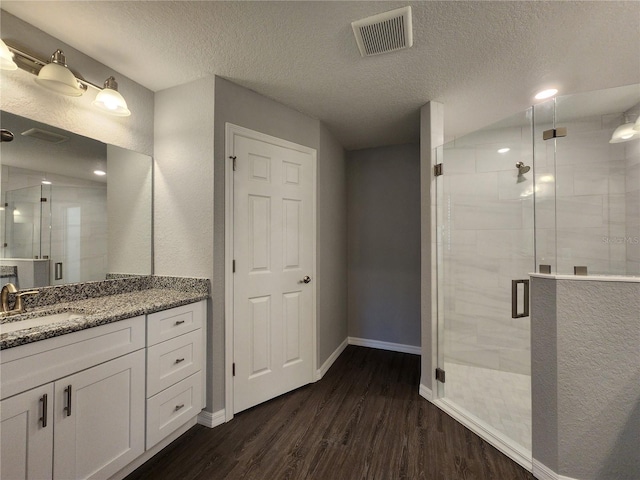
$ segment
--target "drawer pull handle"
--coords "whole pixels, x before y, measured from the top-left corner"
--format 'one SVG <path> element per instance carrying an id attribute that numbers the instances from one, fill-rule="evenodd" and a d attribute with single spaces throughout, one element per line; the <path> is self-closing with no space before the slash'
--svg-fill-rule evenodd
<path id="1" fill-rule="evenodd" d="M 66 416 L 71 416 L 72 410 L 72 387 L 70 384 L 68 387 L 63 390 L 66 394 L 66 403 L 67 405 L 62 410 L 66 412 Z"/>
<path id="2" fill-rule="evenodd" d="M 48 395 L 44 393 L 40 400 L 42 404 L 43 413 L 41 418 L 39 419 L 42 423 L 42 428 L 46 428 L 47 426 L 48 401 Z"/>
<path id="3" fill-rule="evenodd" d="M 178 364 L 184 361 L 186 359 L 184 358 L 179 358 L 175 360 L 175 364 Z"/>
<path id="4" fill-rule="evenodd" d="M 179 404 L 181 405 L 176 405 L 175 409 L 174 410 L 174 411 L 178 411 L 184 407 L 184 404 Z"/>
<path id="5" fill-rule="evenodd" d="M 183 320 L 179 320 L 175 322 L 175 326 L 181 325 L 182 324 L 186 322 Z"/>

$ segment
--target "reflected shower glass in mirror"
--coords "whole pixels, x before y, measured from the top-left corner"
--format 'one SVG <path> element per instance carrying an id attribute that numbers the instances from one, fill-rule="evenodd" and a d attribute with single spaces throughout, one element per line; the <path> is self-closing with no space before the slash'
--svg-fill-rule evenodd
<path id="1" fill-rule="evenodd" d="M 0 153 L 1 172 L 0 239 L 0 284 L 12 282 L 21 289 L 98 280 L 124 275 L 147 275 L 152 273 L 152 157 L 107 144 L 3 111 L 0 115 L 0 126 L 3 131 Z"/>

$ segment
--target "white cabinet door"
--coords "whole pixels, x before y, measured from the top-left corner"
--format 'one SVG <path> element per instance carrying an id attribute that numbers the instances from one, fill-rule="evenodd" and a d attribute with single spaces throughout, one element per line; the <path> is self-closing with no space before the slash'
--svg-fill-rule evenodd
<path id="1" fill-rule="evenodd" d="M 140 350 L 62 379 L 55 382 L 55 427 L 54 479 L 65 479 L 106 478 L 117 472 L 144 452 L 145 385 L 144 350 Z"/>
<path id="2" fill-rule="evenodd" d="M 0 478 L 16 480 L 21 479 L 46 479 L 52 477 L 53 433 L 53 384 L 51 383 L 3 400 L 0 404 Z"/>

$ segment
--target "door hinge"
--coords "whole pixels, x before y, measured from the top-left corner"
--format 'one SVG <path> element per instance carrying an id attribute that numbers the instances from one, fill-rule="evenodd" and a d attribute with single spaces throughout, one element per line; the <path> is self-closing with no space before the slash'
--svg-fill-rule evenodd
<path id="1" fill-rule="evenodd" d="M 236 171 L 237 169 L 237 157 L 235 156 L 231 156 L 228 158 L 232 159 L 233 163 L 233 171 Z"/>
<path id="2" fill-rule="evenodd" d="M 434 176 L 439 176 L 443 175 L 443 164 L 441 163 L 434 165 Z"/>
<path id="3" fill-rule="evenodd" d="M 436 378 L 436 380 L 442 382 L 440 383 L 445 383 L 445 370 L 444 370 L 440 368 L 436 368 L 435 372 Z"/>
<path id="4" fill-rule="evenodd" d="M 235 376 L 236 374 L 236 370 L 235 361 L 232 365 L 232 376 Z"/>
<path id="5" fill-rule="evenodd" d="M 41 197 L 40 200 L 40 202 L 47 202 L 47 198 Z"/>
<path id="6" fill-rule="evenodd" d="M 547 130 L 543 132 L 543 140 L 547 140 L 560 137 L 566 137 L 567 135 L 567 128 L 565 127 L 557 127 L 559 128 L 551 129 Z"/>
<path id="7" fill-rule="evenodd" d="M 235 260 L 232 260 L 232 273 L 235 273 L 236 269 L 236 265 Z"/>

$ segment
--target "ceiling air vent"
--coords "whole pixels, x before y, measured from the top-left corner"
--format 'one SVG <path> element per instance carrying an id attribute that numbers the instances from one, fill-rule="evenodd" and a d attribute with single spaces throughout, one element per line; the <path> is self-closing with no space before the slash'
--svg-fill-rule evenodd
<path id="1" fill-rule="evenodd" d="M 37 128 L 32 128 L 22 133 L 23 136 L 31 137 L 40 140 L 55 144 L 64 142 L 70 139 L 68 137 L 52 132 Z"/>
<path id="2" fill-rule="evenodd" d="M 394 51 L 411 47 L 413 42 L 412 33 L 411 6 L 402 8 L 372 16 L 358 21 L 352 22 L 352 26 L 360 52 L 362 56 L 370 56 Z"/>

